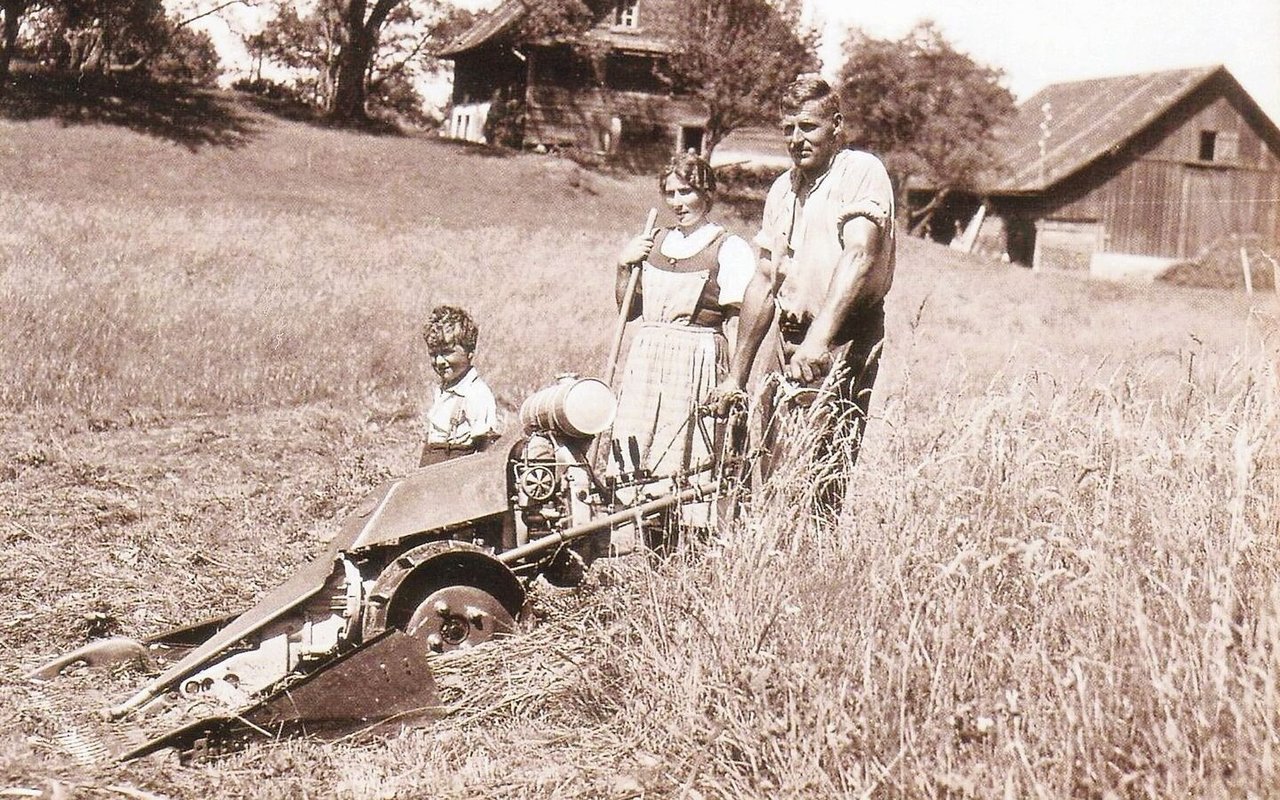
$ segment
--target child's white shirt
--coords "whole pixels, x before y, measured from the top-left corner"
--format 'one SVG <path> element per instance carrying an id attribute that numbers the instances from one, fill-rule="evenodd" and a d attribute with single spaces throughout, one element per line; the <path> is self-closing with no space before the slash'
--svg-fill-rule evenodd
<path id="1" fill-rule="evenodd" d="M 436 386 L 432 405 L 426 415 L 426 439 L 429 444 L 445 444 L 468 445 L 480 437 L 499 434 L 500 430 L 497 417 L 496 400 L 491 390 L 479 376 L 477 370 L 473 367 L 456 383 L 448 388 Z"/>

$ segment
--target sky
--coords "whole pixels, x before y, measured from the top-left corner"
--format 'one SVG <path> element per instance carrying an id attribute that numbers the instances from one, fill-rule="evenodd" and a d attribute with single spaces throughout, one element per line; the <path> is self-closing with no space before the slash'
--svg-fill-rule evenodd
<path id="1" fill-rule="evenodd" d="M 808 0 L 815 24 L 823 28 L 822 56 L 828 73 L 836 70 L 845 31 L 855 25 L 876 38 L 898 38 L 922 19 L 933 19 L 949 41 L 976 61 L 1005 71 L 1006 85 L 1021 102 L 1049 83 L 1223 63 L 1272 119 L 1280 125 L 1280 0 L 1035 0 L 892 0 L 872 3 L 865 0 Z"/>
<path id="2" fill-rule="evenodd" d="M 878 38 L 899 38 L 921 19 L 933 19 L 950 42 L 978 62 L 1004 70 L 1007 86 L 1021 102 L 1049 83 L 1223 63 L 1276 123 L 1280 125 L 1280 0 L 976 0 L 807 0 L 813 23 L 823 29 L 822 59 L 830 75 L 838 69 L 843 42 L 849 29 L 855 26 Z M 244 49 L 225 21 L 209 20 L 220 49 L 226 57 Z M 492 9 L 500 0 L 453 0 L 456 4 L 476 10 Z M 230 26 L 240 32 L 257 27 L 252 19 L 258 12 L 246 12 Z M 437 86 L 430 99 L 442 102 L 447 96 L 447 87 Z"/>

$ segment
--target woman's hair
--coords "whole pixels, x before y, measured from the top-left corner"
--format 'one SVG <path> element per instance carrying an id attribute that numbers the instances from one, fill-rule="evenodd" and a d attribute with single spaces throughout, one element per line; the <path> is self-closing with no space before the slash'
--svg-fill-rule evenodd
<path id="1" fill-rule="evenodd" d="M 781 101 L 781 110 L 784 115 L 798 112 L 801 107 L 811 102 L 819 102 L 822 113 L 831 116 L 842 111 L 839 93 L 833 90 L 829 83 L 816 74 L 806 74 L 798 77 L 785 88 Z"/>
<path id="2" fill-rule="evenodd" d="M 428 347 L 433 350 L 446 349 L 455 343 L 468 352 L 474 352 L 477 344 L 478 336 L 478 328 L 472 317 L 463 309 L 455 306 L 441 305 L 433 309 L 429 318 L 422 330 L 422 335 Z"/>
<path id="3" fill-rule="evenodd" d="M 675 175 L 691 187 L 707 195 L 709 200 L 713 199 L 716 191 L 716 178 L 713 168 L 705 159 L 691 152 L 676 154 L 660 173 L 658 181 L 660 191 L 665 193 L 667 177 Z"/>

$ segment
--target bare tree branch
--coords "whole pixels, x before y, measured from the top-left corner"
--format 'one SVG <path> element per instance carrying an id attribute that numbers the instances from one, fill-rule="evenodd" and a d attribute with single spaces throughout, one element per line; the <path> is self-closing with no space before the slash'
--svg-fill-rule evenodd
<path id="1" fill-rule="evenodd" d="M 258 5 L 250 0 L 228 0 L 210 9 L 191 17 L 175 23 L 174 29 L 179 29 L 201 19 L 215 14 L 229 7 L 236 5 L 240 5 L 251 8 L 256 8 Z"/>

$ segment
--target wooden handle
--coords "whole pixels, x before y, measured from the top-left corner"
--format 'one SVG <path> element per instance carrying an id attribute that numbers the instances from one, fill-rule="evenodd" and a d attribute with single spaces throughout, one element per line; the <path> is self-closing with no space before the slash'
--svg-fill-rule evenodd
<path id="1" fill-rule="evenodd" d="M 628 315 L 638 283 L 641 269 L 638 265 L 632 265 L 622 300 L 611 346 L 604 372 L 604 382 L 612 386 Z M 657 208 L 651 208 L 647 216 L 643 235 L 651 235 L 655 229 L 657 216 Z"/>

